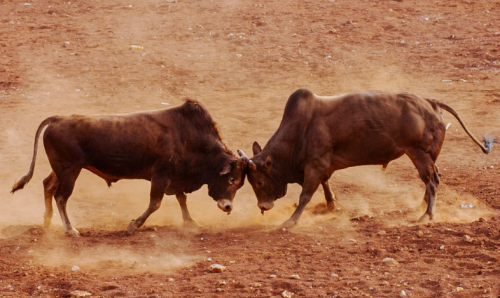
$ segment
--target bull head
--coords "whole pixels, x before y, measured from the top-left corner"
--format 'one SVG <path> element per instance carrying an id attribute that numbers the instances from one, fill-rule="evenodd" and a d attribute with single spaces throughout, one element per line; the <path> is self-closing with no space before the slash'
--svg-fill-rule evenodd
<path id="1" fill-rule="evenodd" d="M 272 157 L 264 153 L 258 143 L 254 141 L 253 148 L 254 157 L 248 161 L 248 166 L 251 171 L 247 171 L 247 177 L 257 197 L 258 202 L 258 206 L 262 213 L 273 208 L 275 200 L 282 197 L 286 194 L 287 184 L 281 179 L 282 173 L 279 173 L 273 166 L 273 161 Z"/>
<path id="2" fill-rule="evenodd" d="M 248 165 L 249 159 L 241 150 L 237 151 L 240 156 L 236 161 L 233 155 L 228 159 L 220 171 L 218 178 L 214 180 L 214 183 L 209 183 L 209 195 L 217 201 L 218 207 L 229 215 L 233 208 L 233 200 L 236 192 L 244 183 L 246 171 Z"/>

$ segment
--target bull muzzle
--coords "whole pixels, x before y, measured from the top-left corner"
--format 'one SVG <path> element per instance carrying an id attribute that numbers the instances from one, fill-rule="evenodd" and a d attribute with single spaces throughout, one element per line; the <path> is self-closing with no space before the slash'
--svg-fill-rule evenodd
<path id="1" fill-rule="evenodd" d="M 258 206 L 261 211 L 262 216 L 266 210 L 267 211 L 273 208 L 274 206 L 274 202 L 260 202 L 259 201 Z"/>
<path id="2" fill-rule="evenodd" d="M 232 203 L 233 202 L 227 199 L 220 199 L 222 200 L 218 200 L 218 206 L 222 211 L 227 212 L 228 216 L 230 214 L 233 208 Z"/>

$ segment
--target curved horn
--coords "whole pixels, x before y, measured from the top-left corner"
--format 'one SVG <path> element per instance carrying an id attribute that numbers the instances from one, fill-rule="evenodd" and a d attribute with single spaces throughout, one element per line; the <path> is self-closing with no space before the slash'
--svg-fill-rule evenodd
<path id="1" fill-rule="evenodd" d="M 257 168 L 255 162 L 254 164 L 252 160 L 249 160 L 249 165 L 247 165 L 251 168 L 249 169 L 256 170 Z"/>
<path id="2" fill-rule="evenodd" d="M 240 157 L 240 159 L 244 160 L 249 161 L 249 158 L 247 156 L 242 150 L 238 149 L 237 150 L 237 151 Z"/>

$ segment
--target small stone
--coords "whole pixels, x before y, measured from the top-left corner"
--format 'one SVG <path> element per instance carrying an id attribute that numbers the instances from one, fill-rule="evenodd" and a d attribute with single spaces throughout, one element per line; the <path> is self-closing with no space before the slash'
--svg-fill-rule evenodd
<path id="1" fill-rule="evenodd" d="M 399 263 L 395 260 L 392 258 L 385 258 L 382 260 L 385 264 L 390 265 L 398 265 Z"/>
<path id="2" fill-rule="evenodd" d="M 441 250 L 445 249 L 444 248 L 444 245 L 442 245 L 438 248 Z"/>
<path id="3" fill-rule="evenodd" d="M 382 283 L 383 285 L 387 285 L 387 286 L 391 284 L 387 281 L 383 281 Z"/>
<path id="4" fill-rule="evenodd" d="M 172 278 L 168 278 L 169 283 L 170 282 L 173 282 L 175 280 Z"/>
<path id="5" fill-rule="evenodd" d="M 282 231 L 286 231 L 287 229 L 286 228 L 282 228 Z"/>
<path id="6" fill-rule="evenodd" d="M 343 22 L 344 27 L 345 25 L 349 25 L 353 23 L 352 22 L 351 20 L 347 20 Z"/>
<path id="7" fill-rule="evenodd" d="M 464 241 L 470 243 L 474 240 L 470 237 L 471 236 L 466 235 L 464 235 Z"/>
<path id="8" fill-rule="evenodd" d="M 294 274 L 289 277 L 291 279 L 300 279 L 300 276 L 298 274 Z"/>
<path id="9" fill-rule="evenodd" d="M 479 217 L 479 222 L 487 222 L 487 220 L 485 218 L 481 217 L 480 219 Z"/>
<path id="10" fill-rule="evenodd" d="M 220 288 L 216 288 L 217 293 L 218 292 L 222 292 L 223 290 Z"/>
<path id="11" fill-rule="evenodd" d="M 377 234 L 381 236 L 382 236 L 386 235 L 386 231 L 384 230 L 382 230 L 377 233 Z"/>
<path id="12" fill-rule="evenodd" d="M 77 266 L 73 266 L 71 270 L 74 271 L 78 271 L 80 268 Z"/>
<path id="13" fill-rule="evenodd" d="M 284 290 L 281 294 L 282 297 L 285 298 L 291 298 L 293 294 L 292 292 L 288 292 L 287 290 Z"/>
<path id="14" fill-rule="evenodd" d="M 420 237 L 423 237 L 424 235 L 424 233 L 423 232 L 419 230 L 417 234 L 419 238 Z"/>
<path id="15" fill-rule="evenodd" d="M 78 290 L 76 290 L 69 293 L 72 295 L 78 297 L 83 297 L 93 295 L 89 292 Z"/>
<path id="16" fill-rule="evenodd" d="M 219 264 L 212 264 L 210 267 L 210 271 L 214 273 L 218 273 L 223 272 L 226 270 L 226 267 Z"/>
<path id="17" fill-rule="evenodd" d="M 400 296 L 404 297 L 405 295 L 406 297 L 406 293 L 403 289 L 400 294 Z"/>
<path id="18" fill-rule="evenodd" d="M 208 257 L 207 260 L 208 261 L 212 261 L 212 258 Z"/>
<path id="19" fill-rule="evenodd" d="M 254 286 L 255 288 L 259 288 L 263 286 L 262 285 L 261 283 L 255 283 Z"/>
<path id="20" fill-rule="evenodd" d="M 331 277 L 338 277 L 338 274 L 333 273 L 332 275 L 331 273 Z"/>
<path id="21" fill-rule="evenodd" d="M 458 287 L 454 289 L 453 292 L 459 292 L 465 290 L 461 287 Z"/>
<path id="22" fill-rule="evenodd" d="M 272 274 L 268 277 L 271 278 L 276 278 L 277 276 L 273 274 Z"/>
<path id="23" fill-rule="evenodd" d="M 218 281 L 217 286 L 220 287 L 224 286 L 228 283 L 227 282 L 223 280 L 219 280 L 221 281 Z"/>
<path id="24" fill-rule="evenodd" d="M 359 243 L 359 240 L 353 239 L 349 239 L 350 242 L 355 243 Z"/>

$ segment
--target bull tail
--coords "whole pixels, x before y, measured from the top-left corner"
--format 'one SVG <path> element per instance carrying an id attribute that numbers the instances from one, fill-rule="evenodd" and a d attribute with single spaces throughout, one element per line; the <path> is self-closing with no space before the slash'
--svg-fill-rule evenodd
<path id="1" fill-rule="evenodd" d="M 443 103 L 436 100 L 433 100 L 439 107 L 453 115 L 459 122 L 465 131 L 469 136 L 482 150 L 485 154 L 486 154 L 490 153 L 492 149 L 493 143 L 499 143 L 499 140 L 489 133 L 486 133 L 483 138 L 484 145 L 471 133 L 466 125 L 462 120 L 456 111 L 454 111 L 451 107 L 446 104 Z"/>
<path id="2" fill-rule="evenodd" d="M 54 117 L 50 117 L 44 120 L 39 126 L 36 132 L 34 145 L 34 149 L 31 166 L 30 167 L 29 172 L 18 181 L 17 180 L 12 188 L 11 193 L 13 193 L 20 189 L 22 189 L 31 179 L 33 175 L 34 171 L 37 153 L 38 144 L 39 136 L 44 127 L 48 125 L 55 120 L 61 119 L 59 117 L 55 116 Z"/>

